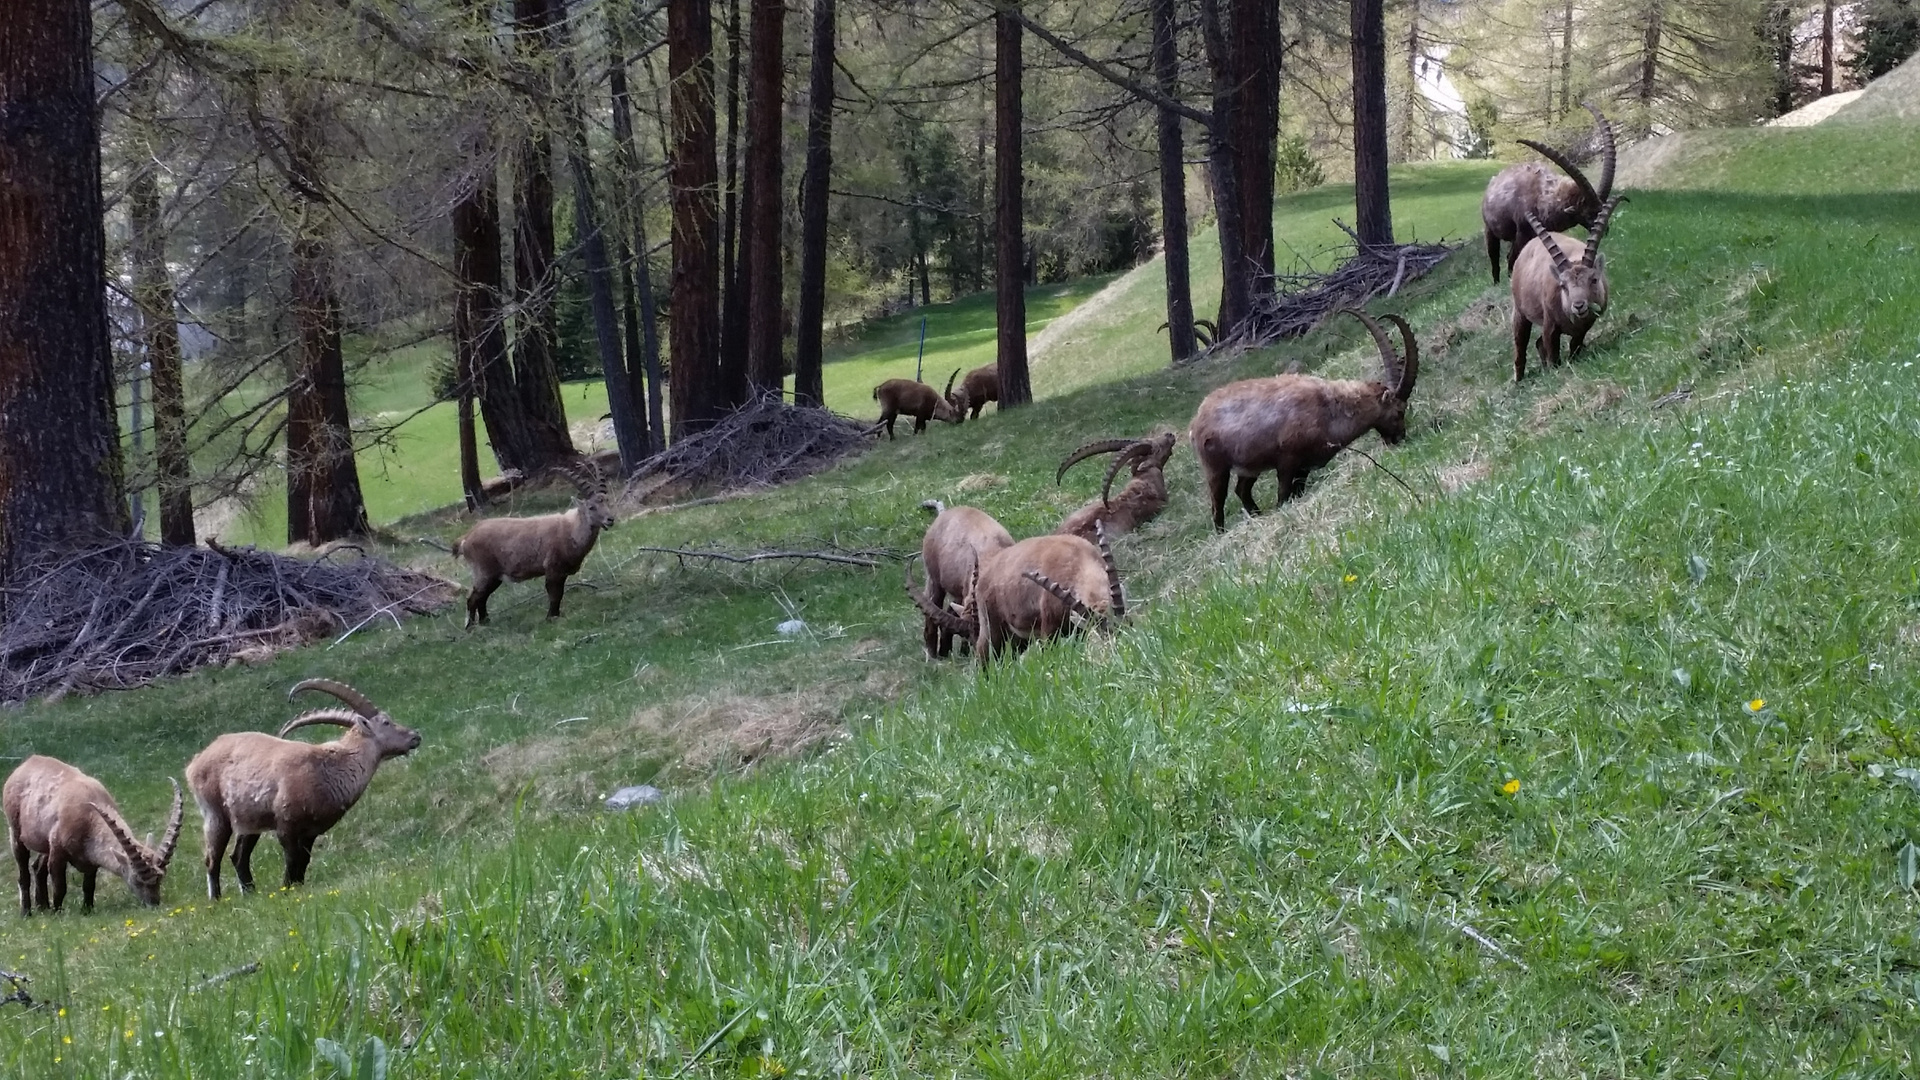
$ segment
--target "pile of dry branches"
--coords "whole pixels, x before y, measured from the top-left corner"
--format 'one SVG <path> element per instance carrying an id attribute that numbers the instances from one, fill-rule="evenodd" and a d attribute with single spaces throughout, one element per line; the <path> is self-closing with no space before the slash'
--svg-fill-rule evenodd
<path id="1" fill-rule="evenodd" d="M 711 489 L 720 491 L 783 484 L 823 470 L 842 458 L 867 448 L 872 426 L 825 409 L 785 404 L 779 395 L 769 393 L 739 408 L 711 428 L 674 443 L 668 450 L 645 461 L 628 482 L 628 492 L 637 495 L 656 489 L 665 478 L 680 490 Z"/>
<path id="2" fill-rule="evenodd" d="M 1427 273 L 1460 246 L 1444 244 L 1364 245 L 1343 223 L 1335 222 L 1354 239 L 1353 251 L 1334 271 L 1277 274 L 1273 294 L 1256 300 L 1254 312 L 1233 335 L 1214 345 L 1212 352 L 1260 347 L 1282 339 L 1302 336 L 1342 308 L 1361 306 L 1378 295 L 1394 295 L 1403 285 Z"/>
<path id="3" fill-rule="evenodd" d="M 428 612 L 447 602 L 457 590 L 452 583 L 370 558 L 329 555 L 308 561 L 243 547 L 169 548 L 146 542 L 123 541 L 52 559 L 20 573 L 4 593 L 5 622 L 0 622 L 0 702 L 19 701 L 36 694 L 133 687 L 241 655 L 252 656 L 352 630 L 376 618 Z"/>

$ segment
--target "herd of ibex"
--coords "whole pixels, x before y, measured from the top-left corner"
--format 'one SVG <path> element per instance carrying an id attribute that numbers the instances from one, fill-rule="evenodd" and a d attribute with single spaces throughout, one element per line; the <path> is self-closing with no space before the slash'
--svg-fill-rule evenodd
<path id="1" fill-rule="evenodd" d="M 1106 439 L 1080 446 L 1059 465 L 1056 483 L 1081 460 L 1112 453 L 1098 498 L 1069 514 L 1053 533 L 1020 540 L 979 508 L 921 503 L 935 514 L 920 547 L 927 585 L 917 589 L 908 564 L 906 589 L 922 615 L 926 657 L 944 658 L 958 638 L 983 664 L 1004 650 L 1122 619 L 1127 603 L 1109 542 L 1153 520 L 1169 503 L 1165 471 L 1177 438 L 1166 430 L 1148 438 Z M 220 863 L 229 842 L 240 888 L 252 890 L 251 855 L 261 835 L 274 834 L 285 855 L 283 886 L 302 884 L 316 839 L 334 826 L 364 794 L 380 762 L 418 749 L 421 740 L 349 685 L 309 678 L 291 690 L 329 693 L 347 706 L 302 713 L 273 734 L 242 732 L 219 736 L 188 764 L 185 775 L 205 826 L 204 865 L 209 896 L 221 896 Z M 1259 514 L 1252 487 L 1268 471 L 1278 475 L 1278 505 L 1296 493 L 1304 479 L 1370 430 L 1395 445 L 1407 434 L 1406 412 L 1419 370 L 1419 348 L 1411 327 L 1398 314 L 1381 316 L 1399 332 L 1399 348 L 1375 319 L 1356 309 L 1344 309 L 1366 325 L 1385 369 L 1381 380 L 1332 380 L 1298 373 L 1243 380 L 1217 388 L 1200 403 L 1187 431 L 1205 482 L 1213 526 L 1223 531 L 1229 478 L 1246 513 Z M 1616 148 L 1610 123 L 1594 109 L 1604 166 L 1597 190 L 1568 158 L 1543 145 L 1523 140 L 1567 174 L 1562 178 L 1536 162 L 1510 166 L 1491 179 L 1481 207 L 1494 282 L 1506 243 L 1512 305 L 1514 379 L 1521 380 L 1534 326 L 1543 364 L 1557 365 L 1562 335 L 1576 353 L 1609 301 L 1605 265 L 1599 249 L 1620 198 L 1612 193 Z M 181 830 L 183 799 L 176 781 L 170 822 L 158 846 L 137 839 L 103 784 L 67 763 L 35 754 L 14 770 L 0 791 L 19 879 L 21 913 L 63 906 L 69 865 L 82 873 L 83 909 L 91 909 L 100 868 L 122 878 L 140 901 L 154 906 Z M 564 586 L 614 519 L 600 492 L 590 492 L 566 512 L 533 518 L 483 520 L 457 542 L 452 551 L 473 569 L 466 624 L 486 623 L 488 598 L 503 580 L 545 579 L 550 619 L 559 615 Z M 943 392 L 915 380 L 890 379 L 873 390 L 883 409 L 875 433 L 910 415 L 917 434 L 932 420 L 958 424 L 1000 398 L 996 367 L 987 364 L 968 373 L 956 391 L 956 369 Z M 312 724 L 344 727 L 341 738 L 318 745 L 286 738 Z M 1589 232 L 1584 243 L 1562 231 L 1577 224 Z M 1131 476 L 1117 495 L 1111 489 L 1122 468 Z"/>

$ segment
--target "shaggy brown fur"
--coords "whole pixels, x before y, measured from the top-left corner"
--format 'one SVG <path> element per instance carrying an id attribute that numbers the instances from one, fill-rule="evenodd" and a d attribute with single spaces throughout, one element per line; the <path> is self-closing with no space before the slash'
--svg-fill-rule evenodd
<path id="1" fill-rule="evenodd" d="M 960 412 L 937 391 L 927 384 L 908 379 L 890 379 L 874 387 L 872 397 L 881 403 L 882 411 L 875 428 L 884 428 L 890 440 L 894 438 L 894 424 L 896 417 L 906 414 L 915 418 L 913 432 L 917 434 L 924 431 L 930 419 L 951 423 L 960 423 Z"/>
<path id="2" fill-rule="evenodd" d="M 1116 456 L 1104 478 L 1100 497 L 1070 514 L 1054 532 L 1060 534 L 1074 535 L 1093 540 L 1097 522 L 1109 538 L 1123 535 L 1154 519 L 1166 506 L 1169 497 L 1163 471 L 1177 440 L 1173 432 L 1166 432 L 1149 440 L 1107 440 L 1083 446 L 1062 463 L 1056 477 L 1057 483 L 1074 463 L 1101 453 L 1115 452 Z M 1124 466 L 1130 467 L 1132 478 L 1117 497 L 1108 498 L 1115 474 Z"/>
<path id="3" fill-rule="evenodd" d="M 328 679 L 308 679 L 293 686 L 288 699 L 307 689 L 327 693 L 346 703 L 352 710 L 322 709 L 300 715 L 282 727 L 277 737 L 253 731 L 221 735 L 188 763 L 186 774 L 205 827 L 204 861 L 210 898 L 220 898 L 220 861 L 230 838 L 236 838 L 232 861 L 242 892 L 253 890 L 250 857 L 261 834 L 274 833 L 285 855 L 283 887 L 302 884 L 315 840 L 339 821 L 363 795 L 381 761 L 409 753 L 422 743 L 418 732 L 400 725 L 353 687 Z M 310 725 L 336 725 L 349 729 L 340 739 L 314 745 L 285 738 L 295 730 Z"/>
<path id="4" fill-rule="evenodd" d="M 1514 307 L 1512 323 L 1514 380 L 1518 382 L 1525 376 L 1526 352 L 1533 326 L 1540 326 L 1539 352 L 1544 366 L 1551 367 L 1559 364 L 1559 338 L 1564 334 L 1570 338 L 1570 356 L 1578 354 L 1590 329 L 1609 304 L 1604 260 L 1599 251 L 1617 198 L 1604 205 L 1587 243 L 1541 228 L 1535 238 L 1526 245 L 1513 269 L 1510 284 Z"/>
<path id="5" fill-rule="evenodd" d="M 1518 140 L 1548 158 L 1567 175 L 1561 177 L 1546 165 L 1532 162 L 1513 165 L 1501 171 L 1489 182 L 1482 203 L 1483 229 L 1494 282 L 1500 281 L 1501 243 L 1510 244 L 1506 260 L 1510 274 L 1525 244 L 1541 231 L 1529 223 L 1529 216 L 1538 218 L 1546 229 L 1561 231 L 1578 224 L 1591 230 L 1611 193 L 1616 163 L 1615 142 L 1611 125 L 1596 107 L 1584 105 L 1594 116 L 1602 144 L 1603 160 L 1601 182 L 1597 191 L 1578 168 L 1555 150 L 1530 140 Z"/>
<path id="6" fill-rule="evenodd" d="M 1097 545 L 1076 536 L 1054 535 L 1029 538 L 981 558 L 960 615 L 931 605 L 908 584 L 908 590 L 924 613 L 950 632 L 968 638 L 983 665 L 1009 643 L 1019 652 L 1032 640 L 1066 634 L 1079 622 L 1102 622 L 1125 617 L 1125 603 L 1119 577 L 1103 532 L 1096 526 Z"/>
<path id="7" fill-rule="evenodd" d="M 29 916 L 35 903 L 43 910 L 60 910 L 67 893 L 66 869 L 70 864 L 81 872 L 83 912 L 92 910 L 100 868 L 123 879 L 143 905 L 159 904 L 161 884 L 178 840 L 182 817 L 182 796 L 176 782 L 169 825 L 157 850 L 134 839 L 114 800 L 99 781 L 70 765 L 48 756 L 32 755 L 16 768 L 0 790 L 13 853 L 18 865 L 21 913 Z"/>
<path id="8" fill-rule="evenodd" d="M 967 414 L 966 418 L 977 420 L 986 404 L 999 402 L 999 386 L 997 364 L 987 364 L 968 372 L 958 393 L 953 392 L 950 377 L 946 398 L 956 413 Z"/>
<path id="9" fill-rule="evenodd" d="M 1224 509 L 1229 475 L 1237 477 L 1235 491 L 1249 516 L 1259 514 L 1252 492 L 1256 479 L 1269 470 L 1277 472 L 1279 485 L 1276 507 L 1294 494 L 1304 478 L 1370 429 L 1392 445 L 1404 439 L 1406 406 L 1418 373 L 1418 348 L 1409 326 L 1397 315 L 1384 316 L 1399 328 L 1406 351 L 1404 359 L 1396 355 L 1382 328 L 1363 313 L 1349 309 L 1372 333 L 1386 370 L 1387 381 L 1330 380 L 1308 375 L 1285 375 L 1230 383 L 1209 394 L 1195 414 L 1188 433 L 1206 480 L 1215 530 L 1225 529 Z"/>
<path id="10" fill-rule="evenodd" d="M 595 493 L 585 501 L 576 500 L 566 512 L 527 518 L 497 518 L 480 521 L 454 544 L 452 553 L 466 561 L 474 576 L 467 604 L 467 627 L 488 622 L 487 600 L 504 580 L 521 581 L 543 576 L 549 600 L 548 619 L 559 617 L 566 579 L 577 572 L 595 544 L 599 533 L 615 524 L 602 495 Z"/>
<path id="11" fill-rule="evenodd" d="M 920 505 L 937 514 L 924 535 L 921 552 L 928 579 L 925 600 L 934 607 L 946 610 L 948 598 L 964 604 L 973 574 L 981 556 L 1012 546 L 1014 542 L 1007 530 L 988 514 L 973 507 L 945 507 L 937 501 L 930 500 Z M 929 615 L 923 624 L 923 646 L 929 660 L 945 657 L 950 653 L 955 635 Z"/>

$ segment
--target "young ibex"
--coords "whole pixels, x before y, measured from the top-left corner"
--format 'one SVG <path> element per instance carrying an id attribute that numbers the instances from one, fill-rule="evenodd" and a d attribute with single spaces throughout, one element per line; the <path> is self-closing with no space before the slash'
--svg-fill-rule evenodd
<path id="1" fill-rule="evenodd" d="M 1224 508 L 1229 474 L 1238 478 L 1234 489 L 1249 516 L 1259 514 L 1252 492 L 1256 479 L 1270 469 L 1278 473 L 1279 489 L 1276 507 L 1290 497 L 1309 473 L 1330 461 L 1339 451 L 1370 430 L 1377 430 L 1388 444 L 1398 444 L 1405 436 L 1405 412 L 1418 375 L 1418 346 L 1407 323 L 1397 315 L 1382 316 L 1399 328 L 1405 349 L 1405 358 L 1396 355 L 1385 333 L 1374 320 L 1358 310 L 1344 309 L 1368 326 L 1381 355 L 1387 381 L 1330 380 L 1310 375 L 1283 375 L 1231 383 L 1212 392 L 1200 405 L 1190 426 L 1189 436 L 1206 480 L 1216 532 L 1225 530 Z"/>
<path id="2" fill-rule="evenodd" d="M 906 414 L 915 418 L 913 433 L 918 434 L 925 430 L 929 419 L 958 424 L 961 420 L 960 411 L 930 385 L 907 379 L 889 379 L 874 388 L 872 397 L 881 403 L 882 412 L 874 430 L 884 428 L 890 440 L 894 439 L 894 423 L 897 416 Z"/>
<path id="3" fill-rule="evenodd" d="M 933 607 L 946 610 L 948 598 L 964 603 L 979 558 L 1010 546 L 1015 543 L 1007 530 L 988 514 L 973 507 L 947 507 L 933 499 L 919 504 L 937 515 L 924 535 L 921 551 L 928 579 L 925 598 Z M 929 615 L 923 624 L 923 646 L 929 660 L 948 656 L 955 635 Z"/>
<path id="4" fill-rule="evenodd" d="M 57 759 L 33 754 L 14 770 L 0 790 L 14 857 L 18 865 L 21 914 L 27 917 L 36 903 L 43 910 L 60 910 L 67 894 L 66 868 L 71 864 L 81 872 L 83 913 L 93 909 L 98 869 L 103 868 L 123 879 L 142 904 L 155 907 L 160 901 L 160 888 L 181 829 L 182 797 L 176 781 L 169 823 L 159 848 L 136 841 L 112 797 L 98 780 Z"/>
<path id="5" fill-rule="evenodd" d="M 1103 527 L 1107 537 L 1121 536 L 1154 519 L 1165 507 L 1169 498 L 1163 472 L 1177 440 L 1174 433 L 1168 431 L 1152 439 L 1110 439 L 1081 446 L 1060 465 L 1056 478 L 1058 484 L 1070 467 L 1089 457 L 1104 453 L 1117 453 L 1103 480 L 1100 497 L 1069 515 L 1054 532 L 1094 539 L 1096 525 Z M 1117 497 L 1109 498 L 1110 487 L 1120 467 L 1131 467 L 1132 478 Z"/>
<path id="6" fill-rule="evenodd" d="M 398 724 L 356 689 L 331 679 L 302 680 L 289 691 L 289 700 L 305 689 L 328 693 L 350 706 L 350 710 L 331 708 L 307 712 L 284 724 L 277 737 L 253 731 L 220 735 L 188 764 L 186 774 L 205 826 L 205 864 L 210 898 L 220 898 L 220 860 L 230 838 L 236 838 L 232 860 L 242 892 L 253 890 L 250 857 L 262 833 L 274 833 L 285 855 L 283 888 L 303 883 L 315 840 L 339 821 L 358 801 L 382 761 L 409 753 L 422 743 L 418 732 Z M 340 739 L 318 744 L 286 739 L 294 730 L 311 725 L 336 725 L 349 729 Z"/>
<path id="7" fill-rule="evenodd" d="M 576 573 L 596 543 L 598 534 L 616 522 L 606 505 L 604 495 L 596 490 L 583 501 L 576 498 L 567 512 L 527 518 L 497 518 L 481 521 L 454 543 L 453 553 L 467 563 L 474 575 L 467 605 L 466 627 L 488 622 L 487 600 L 505 579 L 518 582 L 544 576 L 549 602 L 548 619 L 559 617 L 566 579 Z"/>
<path id="8" fill-rule="evenodd" d="M 1064 635 L 1078 623 L 1105 623 L 1125 616 L 1125 602 L 1120 579 L 1102 528 L 1096 525 L 1097 545 L 1077 536 L 1051 535 L 1030 538 L 980 558 L 960 614 L 934 605 L 913 587 L 909 571 L 906 589 L 926 616 L 947 631 L 970 640 L 978 661 L 983 665 L 1009 643 L 1019 652 L 1032 640 Z"/>
<path id="9" fill-rule="evenodd" d="M 1586 243 L 1541 227 L 1513 268 L 1510 285 L 1513 301 L 1514 381 L 1519 382 L 1524 376 L 1527 348 L 1534 324 L 1540 327 L 1539 349 L 1543 365 L 1551 367 L 1559 363 L 1559 338 L 1564 334 L 1570 337 L 1570 356 L 1579 352 L 1590 329 L 1609 303 L 1604 259 L 1599 249 L 1620 196 L 1604 204 Z"/>
<path id="10" fill-rule="evenodd" d="M 1482 203 L 1484 234 L 1494 282 L 1500 279 L 1501 242 L 1510 244 L 1506 262 L 1510 273 L 1527 242 L 1541 230 L 1530 223 L 1530 217 L 1539 219 L 1546 229 L 1562 231 L 1578 224 L 1594 231 L 1603 206 L 1611 196 L 1616 161 L 1615 142 L 1611 125 L 1596 107 L 1582 103 L 1595 117 L 1603 155 L 1601 181 L 1597 190 L 1571 161 L 1551 148 L 1525 138 L 1518 141 L 1542 154 L 1567 174 L 1558 177 L 1547 166 L 1532 162 L 1513 165 L 1501 171 L 1490 181 Z"/>
<path id="11" fill-rule="evenodd" d="M 952 388 L 953 377 L 949 379 L 946 395 L 947 401 L 957 414 L 964 414 L 963 419 L 978 419 L 985 405 L 999 401 L 999 387 L 997 363 L 990 363 L 968 372 L 957 395 Z"/>

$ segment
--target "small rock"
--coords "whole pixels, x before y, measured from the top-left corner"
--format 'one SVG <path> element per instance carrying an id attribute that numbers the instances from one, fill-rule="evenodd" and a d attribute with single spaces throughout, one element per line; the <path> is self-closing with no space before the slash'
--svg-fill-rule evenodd
<path id="1" fill-rule="evenodd" d="M 781 622 L 776 628 L 777 632 L 784 636 L 793 636 L 805 632 L 807 627 L 803 620 L 795 618 Z"/>
<path id="2" fill-rule="evenodd" d="M 653 804 L 665 799 L 665 793 L 653 786 L 645 784 L 621 788 L 607 797 L 604 804 L 608 810 L 621 810 Z"/>

